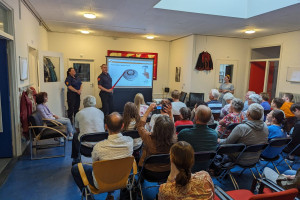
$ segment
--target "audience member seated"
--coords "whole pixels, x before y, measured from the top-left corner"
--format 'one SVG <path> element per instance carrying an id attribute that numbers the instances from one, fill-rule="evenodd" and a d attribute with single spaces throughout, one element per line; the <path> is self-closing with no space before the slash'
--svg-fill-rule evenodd
<path id="1" fill-rule="evenodd" d="M 41 92 L 36 95 L 36 100 L 37 104 L 36 111 L 41 115 L 43 119 L 52 120 L 54 120 L 59 122 L 64 125 L 66 125 L 68 134 L 70 140 L 72 140 L 73 135 L 74 131 L 73 127 L 69 118 L 60 117 L 52 113 L 46 104 L 48 101 L 48 97 L 46 92 Z"/>
<path id="2" fill-rule="evenodd" d="M 271 110 L 271 107 L 268 101 L 269 101 L 269 94 L 265 92 L 261 92 L 260 95 L 262 99 L 262 103 L 261 104 L 265 111 L 266 110 Z"/>
<path id="3" fill-rule="evenodd" d="M 245 96 L 245 99 L 243 111 L 246 111 L 248 108 L 249 104 L 248 103 L 250 94 L 251 95 L 256 93 L 253 91 L 248 91 Z"/>
<path id="4" fill-rule="evenodd" d="M 170 154 L 171 169 L 170 174 L 168 177 L 167 183 L 161 185 L 159 189 L 158 200 L 168 200 L 175 199 L 179 200 L 190 199 L 214 199 L 214 184 L 209 174 L 205 171 L 200 171 L 194 174 L 191 174 L 191 169 L 194 163 L 194 151 L 191 145 L 185 141 L 178 142 L 171 147 Z"/>
<path id="5" fill-rule="evenodd" d="M 131 102 L 127 102 L 124 107 L 123 118 L 124 122 L 124 126 L 123 131 L 125 131 L 136 130 L 137 124 L 138 124 L 140 120 L 140 116 L 137 108 L 135 104 Z M 142 140 L 141 138 L 137 138 L 133 140 L 134 142 L 133 150 L 137 150 L 142 144 Z"/>
<path id="6" fill-rule="evenodd" d="M 185 141 L 191 144 L 195 151 L 195 152 L 204 151 L 215 151 L 217 147 L 217 132 L 214 130 L 208 127 L 207 124 L 211 117 L 211 110 L 207 106 L 201 105 L 196 109 L 195 121 L 196 119 L 195 124 L 193 128 L 181 130 L 179 134 L 178 135 L 178 141 Z"/>
<path id="7" fill-rule="evenodd" d="M 151 133 L 153 130 L 153 129 L 155 122 L 158 117 L 163 115 L 168 116 L 169 116 L 172 121 L 174 121 L 173 117 L 172 108 L 171 102 L 167 99 L 164 99 L 161 101 L 161 105 L 160 114 L 153 114 L 149 123 L 149 129 L 148 129 Z M 153 111 L 152 109 L 151 112 Z"/>
<path id="8" fill-rule="evenodd" d="M 173 115 L 180 115 L 180 111 L 179 110 L 184 107 L 186 107 L 186 104 L 180 101 L 179 100 L 180 96 L 180 92 L 178 90 L 174 90 L 171 94 L 171 95 L 173 102 L 171 103 L 172 105 L 172 109 Z"/>
<path id="9" fill-rule="evenodd" d="M 249 96 L 248 105 L 249 106 L 253 103 L 261 104 L 262 103 L 262 99 L 260 95 L 256 94 L 252 94 Z M 246 121 L 247 119 L 247 110 L 245 111 L 243 111 L 245 116 L 246 116 Z M 264 112 L 261 119 L 263 122 L 264 120 Z"/>
<path id="10" fill-rule="evenodd" d="M 211 100 L 207 102 L 208 106 L 211 110 L 212 114 L 220 114 L 222 107 L 222 103 L 218 101 L 219 96 L 220 94 L 217 89 L 212 89 L 209 94 L 209 99 Z"/>
<path id="11" fill-rule="evenodd" d="M 245 118 L 245 117 L 242 111 L 244 104 L 242 100 L 237 98 L 234 98 L 231 102 L 230 107 L 231 113 L 230 113 L 224 117 L 221 121 L 219 121 L 218 131 L 220 136 L 224 137 L 222 138 L 227 138 L 230 134 L 231 132 L 226 130 L 226 129 L 230 124 L 235 123 L 242 123 L 242 122 Z"/>
<path id="12" fill-rule="evenodd" d="M 284 113 L 280 110 L 272 110 L 267 116 L 267 118 L 271 118 L 271 125 L 269 126 L 268 127 L 269 132 L 268 139 L 269 140 L 276 138 L 286 138 L 287 136 L 285 132 L 283 132 L 282 127 L 282 123 L 284 120 Z M 272 147 L 267 150 L 265 150 L 262 154 L 263 156 L 268 158 L 272 158 L 273 153 L 272 152 Z"/>
<path id="13" fill-rule="evenodd" d="M 183 119 L 175 122 L 175 127 L 179 126 L 180 125 L 193 125 L 193 123 L 190 119 L 191 115 L 191 110 L 187 107 L 182 107 L 180 110 L 180 118 Z"/>
<path id="14" fill-rule="evenodd" d="M 201 105 L 204 105 L 208 107 L 207 103 L 203 101 L 200 101 L 196 103 L 191 113 L 191 122 L 192 120 L 194 124 L 195 122 L 195 115 L 197 107 Z M 211 125 L 214 124 L 214 117 L 211 113 L 211 117 L 208 123 L 207 124 L 207 125 Z"/>
<path id="15" fill-rule="evenodd" d="M 283 151 L 287 153 L 291 152 L 299 143 L 300 145 L 300 103 L 296 103 L 292 105 L 290 109 L 294 114 L 297 118 L 297 120 L 294 126 L 294 129 L 290 137 L 292 138 L 292 140 L 288 145 Z M 295 155 L 300 155 L 300 150 L 298 149 L 299 150 L 295 152 Z"/>
<path id="16" fill-rule="evenodd" d="M 232 99 L 234 99 L 234 97 L 232 93 L 226 93 L 223 97 L 223 98 L 226 102 L 226 105 L 221 109 L 220 118 L 221 119 L 228 114 L 229 114 L 230 102 L 231 104 Z"/>
<path id="17" fill-rule="evenodd" d="M 173 121 L 170 117 L 165 115 L 161 115 L 156 118 L 155 124 L 153 128 L 153 132 L 151 133 L 146 130 L 145 127 L 147 116 L 155 109 L 156 105 L 155 103 L 152 103 L 147 110 L 145 114 L 141 119 L 137 126 L 138 131 L 143 141 L 142 155 L 139 162 L 139 167 L 142 167 L 145 158 L 151 155 L 160 154 L 168 154 L 172 145 L 176 142 L 175 127 Z M 145 166 L 144 172 L 147 174 L 149 171 L 160 172 L 164 173 L 166 171 L 170 170 L 170 165 L 158 165 L 150 164 Z M 171 106 L 166 108 L 165 107 L 166 112 L 171 113 Z"/>
<path id="18" fill-rule="evenodd" d="M 290 109 L 293 104 L 292 99 L 293 101 L 293 94 L 289 93 L 285 93 L 282 98 L 284 101 L 284 102 L 281 108 L 285 114 L 286 120 L 285 126 L 285 130 L 286 132 L 290 132 L 291 129 L 294 125 L 297 119 L 293 113 Z"/>
<path id="19" fill-rule="evenodd" d="M 238 144 L 242 143 L 248 146 L 249 145 L 263 144 L 267 143 L 268 139 L 268 130 L 267 126 L 261 119 L 262 116 L 264 111 L 262 106 L 260 104 L 254 103 L 250 103 L 252 104 L 248 107 L 247 114 L 248 121 L 235 127 L 229 136 L 225 139 L 218 139 L 220 144 Z M 239 164 L 246 165 L 251 164 L 260 156 L 261 152 L 250 152 L 248 153 L 244 153 Z"/>
<path id="20" fill-rule="evenodd" d="M 274 110 L 281 110 L 281 108 L 284 102 L 284 100 L 280 98 L 274 98 L 271 103 L 271 109 Z"/>
<path id="21" fill-rule="evenodd" d="M 73 160 L 72 164 L 75 164 L 79 162 L 78 154 L 79 150 L 80 137 L 85 134 L 92 133 L 103 132 L 105 131 L 104 122 L 104 116 L 103 112 L 95 107 L 96 105 L 96 99 L 94 96 L 88 95 L 83 100 L 83 104 L 84 108 L 77 113 L 75 117 L 75 127 L 77 131 L 74 135 L 72 143 L 72 151 L 71 158 L 73 158 Z M 90 147 L 93 147 L 94 143 L 90 143 L 86 144 L 82 144 Z"/>
<path id="22" fill-rule="evenodd" d="M 146 111 L 149 106 L 145 104 L 144 97 L 142 93 L 137 93 L 135 96 L 134 100 L 134 104 L 135 104 L 139 112 L 139 115 L 142 116 L 144 115 Z"/>
<path id="23" fill-rule="evenodd" d="M 101 141 L 96 144 L 93 149 L 92 154 L 92 158 L 93 162 L 104 160 L 110 160 L 119 159 L 131 156 L 133 152 L 133 141 L 131 137 L 123 136 L 120 132 L 124 125 L 122 116 L 118 113 L 114 112 L 107 116 L 105 127 L 108 131 L 109 135 L 107 140 Z M 84 186 L 78 168 L 77 164 L 72 167 L 71 172 L 76 183 L 81 192 Z M 88 164 L 83 164 L 83 167 L 89 181 L 94 187 L 98 188 L 98 185 L 96 181 L 93 176 L 93 170 L 92 165 Z M 108 194 L 106 199 L 114 199 L 110 192 Z"/>

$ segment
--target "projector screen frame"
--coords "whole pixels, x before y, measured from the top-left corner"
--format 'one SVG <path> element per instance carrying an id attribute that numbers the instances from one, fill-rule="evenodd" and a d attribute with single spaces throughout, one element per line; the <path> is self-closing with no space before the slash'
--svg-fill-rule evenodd
<path id="1" fill-rule="evenodd" d="M 108 59 L 110 58 L 114 58 L 119 59 L 117 58 L 124 59 L 131 59 L 135 60 L 133 59 L 140 60 L 152 60 L 153 62 L 152 69 L 151 86 L 118 86 L 118 84 L 114 87 L 116 88 L 120 88 L 118 89 L 125 88 L 153 88 L 153 83 L 154 67 L 154 63 L 155 59 L 153 58 L 146 58 L 130 57 L 114 56 L 106 56 L 106 65 L 108 66 Z M 108 72 L 109 72 L 109 68 L 108 67 Z M 113 85 L 116 83 L 112 83 Z M 123 76 L 122 78 L 124 78 Z"/>

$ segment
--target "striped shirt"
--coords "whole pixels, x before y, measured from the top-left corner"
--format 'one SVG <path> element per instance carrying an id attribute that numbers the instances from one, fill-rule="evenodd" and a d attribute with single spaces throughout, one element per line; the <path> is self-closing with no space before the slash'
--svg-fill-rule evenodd
<path id="1" fill-rule="evenodd" d="M 213 114 L 218 113 L 220 113 L 222 108 L 222 103 L 216 100 L 212 100 L 208 102 L 207 101 L 208 106 L 211 110 Z"/>

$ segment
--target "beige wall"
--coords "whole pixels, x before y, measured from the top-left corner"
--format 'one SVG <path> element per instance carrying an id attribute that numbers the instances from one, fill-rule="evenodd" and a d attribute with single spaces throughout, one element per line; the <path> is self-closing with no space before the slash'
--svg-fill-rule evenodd
<path id="1" fill-rule="evenodd" d="M 192 92 L 205 93 L 205 100 L 208 100 L 208 94 L 210 89 L 219 87 L 217 69 L 221 63 L 227 64 L 233 62 L 237 63 L 237 67 L 235 77 L 236 81 L 235 88 L 235 96 L 239 98 L 244 98 L 246 80 L 244 79 L 249 75 L 247 70 L 249 55 L 249 40 L 245 39 L 241 39 L 220 37 L 209 36 L 193 35 L 171 42 L 170 51 L 170 73 L 169 82 L 171 89 L 176 89 L 188 92 Z M 214 65 L 214 69 L 210 71 L 199 71 L 194 69 L 199 55 L 203 51 L 207 51 L 211 54 Z M 175 70 L 177 66 L 181 66 L 183 68 L 181 82 L 177 84 L 174 80 L 175 78 Z"/>
<path id="2" fill-rule="evenodd" d="M 277 85 L 276 96 L 279 96 L 279 92 L 289 92 L 293 93 L 300 94 L 300 83 L 296 83 L 286 82 L 287 67 L 300 67 L 300 59 L 299 55 L 300 49 L 300 31 L 295 31 L 297 32 L 293 32 L 264 37 L 259 38 L 251 40 L 251 48 L 264 47 L 277 45 L 281 45 L 281 54 L 279 66 Z"/>
<path id="3" fill-rule="evenodd" d="M 25 87 L 30 84 L 30 78 L 24 81 L 20 81 L 19 66 L 19 56 L 23 57 L 28 58 L 29 54 L 28 45 L 38 50 L 46 50 L 48 47 L 47 31 L 43 27 L 39 26 L 38 22 L 23 4 L 24 3 L 20 3 L 21 7 L 21 20 L 19 17 L 19 0 L 10 0 L 8 1 L 4 1 L 4 4 L 8 6 L 13 11 L 14 25 L 14 33 L 15 53 L 12 65 L 10 71 L 12 78 L 10 79 L 11 83 L 10 84 L 14 92 L 11 99 L 13 106 L 12 105 L 13 118 L 12 122 L 13 126 L 13 131 L 12 135 L 13 141 L 13 153 L 15 157 L 21 155 L 26 145 L 25 141 L 21 135 L 20 111 L 19 92 L 19 88 Z"/>
<path id="4" fill-rule="evenodd" d="M 99 66 L 106 61 L 107 50 L 135 51 L 138 52 L 149 52 L 158 53 L 158 72 L 157 80 L 153 82 L 153 98 L 160 98 L 162 95 L 162 88 L 168 85 L 169 74 L 169 42 L 134 39 L 118 38 L 117 39 L 109 37 L 96 36 L 82 35 L 76 34 L 54 33 L 48 33 L 49 51 L 53 51 L 60 52 L 64 54 L 64 58 L 65 72 L 69 66 L 68 67 L 68 62 L 70 58 L 81 59 L 94 59 L 95 73 L 94 81 L 95 89 L 95 95 L 97 98 L 97 106 L 101 106 L 100 101 L 99 94 L 98 96 L 99 91 L 96 80 L 101 71 Z"/>

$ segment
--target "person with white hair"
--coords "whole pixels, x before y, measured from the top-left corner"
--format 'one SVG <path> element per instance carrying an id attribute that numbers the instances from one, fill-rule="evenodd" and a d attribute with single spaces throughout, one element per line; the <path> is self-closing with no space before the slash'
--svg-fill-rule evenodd
<path id="1" fill-rule="evenodd" d="M 254 93 L 256 94 L 252 94 L 249 96 L 248 105 L 249 106 L 254 103 L 261 104 L 262 102 L 262 97 L 258 94 Z M 263 112 L 261 120 L 264 121 L 264 114 Z M 247 115 L 247 110 L 243 111 L 246 117 Z M 246 119 L 247 121 L 247 118 Z"/>
<path id="2" fill-rule="evenodd" d="M 220 144 L 239 144 L 241 143 L 246 145 L 249 146 L 249 145 L 264 144 L 268 142 L 268 135 L 269 133 L 267 125 L 261 120 L 260 119 L 262 118 L 264 110 L 262 106 L 260 104 L 256 103 L 252 103 L 249 107 L 247 111 L 247 116 L 248 120 L 244 123 L 238 125 L 234 128 L 229 136 L 225 139 L 218 139 L 218 140 Z M 261 152 L 251 152 L 247 153 L 244 153 L 239 160 L 239 164 L 243 165 L 247 165 L 258 159 L 259 155 L 260 157 Z"/>
<path id="3" fill-rule="evenodd" d="M 248 91 L 245 96 L 244 108 L 243 111 L 246 111 L 247 110 L 249 105 L 248 104 L 250 94 L 251 95 L 256 93 L 253 91 Z"/>
<path id="4" fill-rule="evenodd" d="M 226 102 L 226 105 L 221 109 L 220 118 L 221 119 L 225 116 L 230 113 L 230 105 L 232 104 L 230 104 L 232 100 L 233 99 L 235 98 L 232 93 L 226 93 L 223 97 L 223 98 Z"/>
<path id="5" fill-rule="evenodd" d="M 85 134 L 90 133 L 103 132 L 105 131 L 104 122 L 104 116 L 103 112 L 99 109 L 95 107 L 96 105 L 96 98 L 93 96 L 89 95 L 84 98 L 83 102 L 84 108 L 77 113 L 75 117 L 75 127 L 77 131 L 74 135 L 72 143 L 72 151 L 71 158 L 73 158 L 73 160 L 72 165 L 78 163 L 79 161 L 78 155 L 79 149 L 79 145 L 80 137 Z M 84 144 L 84 145 L 92 148 L 93 146 L 94 145 L 88 144 Z"/>
<path id="6" fill-rule="evenodd" d="M 214 114 L 220 114 L 222 108 L 222 104 L 218 99 L 220 95 L 219 91 L 216 89 L 211 89 L 211 90 L 209 94 L 209 99 L 211 100 L 207 102 L 209 108 L 211 109 L 213 115 Z"/>

